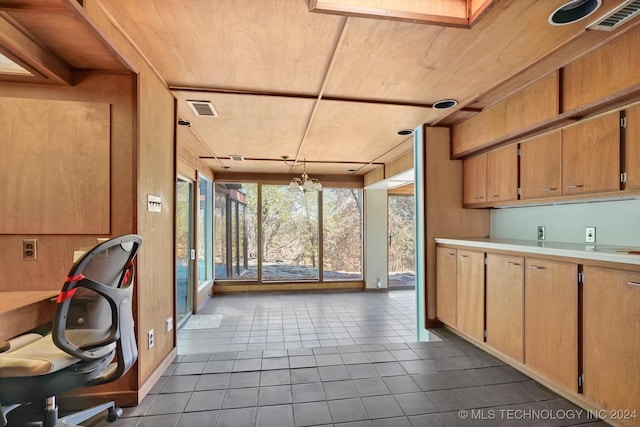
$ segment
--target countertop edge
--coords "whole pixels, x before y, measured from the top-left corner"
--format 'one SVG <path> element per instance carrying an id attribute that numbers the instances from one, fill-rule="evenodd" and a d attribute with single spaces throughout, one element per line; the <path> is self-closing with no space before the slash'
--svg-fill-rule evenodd
<path id="1" fill-rule="evenodd" d="M 544 242 L 544 247 L 538 245 L 538 241 L 521 241 L 515 240 L 511 243 L 505 239 L 492 239 L 488 238 L 482 239 L 437 238 L 436 238 L 435 239 L 436 243 L 455 245 L 473 248 L 501 250 L 546 255 L 586 259 L 609 262 L 640 265 L 640 255 L 604 251 L 597 249 L 588 249 L 586 247 L 597 248 L 597 245 L 591 246 L 575 244 L 575 247 L 568 247 L 573 244 L 561 243 L 556 243 L 556 245 L 566 247 L 553 247 L 554 242 Z"/>

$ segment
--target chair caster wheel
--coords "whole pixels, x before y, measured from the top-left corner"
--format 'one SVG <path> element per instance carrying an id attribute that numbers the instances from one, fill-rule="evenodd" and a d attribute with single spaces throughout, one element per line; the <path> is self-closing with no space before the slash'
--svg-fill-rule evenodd
<path id="1" fill-rule="evenodd" d="M 113 407 L 115 408 L 110 408 L 108 411 L 107 419 L 109 422 L 113 422 L 119 419 L 122 414 L 123 414 L 123 410 L 122 409 L 118 407 Z"/>

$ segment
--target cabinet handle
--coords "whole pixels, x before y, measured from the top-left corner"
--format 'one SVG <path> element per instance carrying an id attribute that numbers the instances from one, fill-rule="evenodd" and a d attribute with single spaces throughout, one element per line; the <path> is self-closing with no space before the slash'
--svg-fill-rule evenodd
<path id="1" fill-rule="evenodd" d="M 558 189 L 554 187 L 549 187 L 551 188 L 544 188 L 540 190 L 543 192 L 554 191 Z"/>
<path id="2" fill-rule="evenodd" d="M 459 255 L 460 257 L 464 258 L 468 258 L 468 255 L 461 255 L 463 254 Z"/>
<path id="3" fill-rule="evenodd" d="M 569 185 L 564 187 L 566 188 L 564 189 L 570 189 L 581 188 L 585 186 L 583 185 Z"/>
<path id="4" fill-rule="evenodd" d="M 533 265 L 528 265 L 528 268 L 533 269 L 545 269 L 544 267 Z"/>
<path id="5" fill-rule="evenodd" d="M 480 200 L 485 198 L 482 196 L 477 196 L 473 198 L 475 199 L 473 200 Z"/>
<path id="6" fill-rule="evenodd" d="M 453 253 L 445 253 L 449 256 L 454 256 L 457 254 Z"/>
<path id="7" fill-rule="evenodd" d="M 630 282 L 627 282 L 628 285 L 635 286 L 640 286 L 640 283 L 638 282 L 628 281 Z"/>
<path id="8" fill-rule="evenodd" d="M 521 264 L 519 263 L 508 261 L 507 264 L 515 266 L 519 266 Z"/>
<path id="9" fill-rule="evenodd" d="M 490 196 L 490 198 L 497 198 L 500 196 L 498 195 L 494 195 Z"/>

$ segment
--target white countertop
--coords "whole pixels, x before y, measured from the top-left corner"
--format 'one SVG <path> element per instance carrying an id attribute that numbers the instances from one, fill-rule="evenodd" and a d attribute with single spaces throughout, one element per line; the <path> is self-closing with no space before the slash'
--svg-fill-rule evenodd
<path id="1" fill-rule="evenodd" d="M 558 242 L 502 239 L 490 238 L 435 238 L 436 243 L 447 244 L 474 248 L 504 250 L 537 254 L 578 258 L 630 264 L 640 265 L 640 247 L 635 247 L 593 244 L 581 244 Z M 630 251 L 637 251 L 639 254 L 629 254 Z"/>

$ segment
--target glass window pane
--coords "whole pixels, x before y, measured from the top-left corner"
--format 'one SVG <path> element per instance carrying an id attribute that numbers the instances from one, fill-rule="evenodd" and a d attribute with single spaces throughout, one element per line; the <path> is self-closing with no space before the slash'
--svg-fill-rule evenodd
<path id="1" fill-rule="evenodd" d="M 256 255 L 257 251 L 257 184 L 235 183 L 216 183 L 216 234 L 215 238 L 216 246 L 216 279 L 237 280 L 257 280 L 257 272 Z"/>
<path id="2" fill-rule="evenodd" d="M 408 287 L 415 287 L 415 212 L 414 197 L 405 195 L 396 195 L 388 197 L 389 246 L 389 288 Z"/>
<path id="3" fill-rule="evenodd" d="M 200 284 L 213 279 L 213 259 L 212 255 L 213 243 L 213 233 L 212 229 L 213 221 L 213 195 L 212 182 L 202 176 L 199 181 L 199 185 L 200 195 L 199 199 L 198 222 L 197 245 L 198 258 L 197 262 L 198 272 L 198 280 Z"/>
<path id="4" fill-rule="evenodd" d="M 225 279 L 229 276 L 227 258 L 227 192 L 225 188 L 216 185 L 215 202 L 215 246 L 214 250 L 215 266 L 215 279 Z"/>
<path id="5" fill-rule="evenodd" d="M 318 227 L 318 192 L 290 192 L 287 186 L 266 185 L 262 187 L 262 226 L 263 246 L 262 281 L 282 281 L 317 280 L 319 276 L 318 264 L 319 260 Z"/>
<path id="6" fill-rule="evenodd" d="M 329 189 L 325 188 L 323 192 L 323 275 L 324 281 L 339 280 L 362 280 L 362 221 L 363 215 L 362 190 L 356 189 Z"/>

